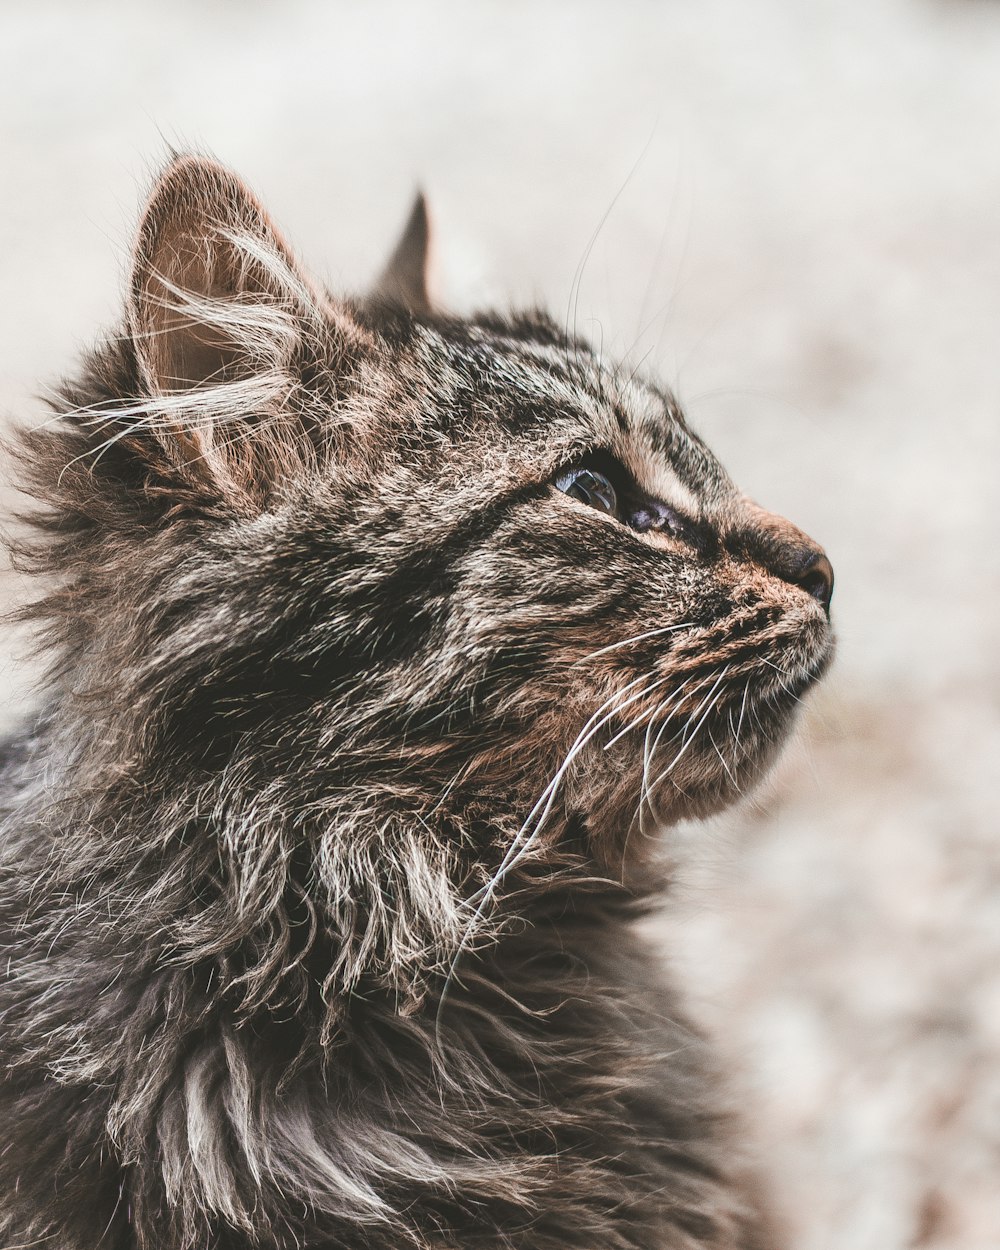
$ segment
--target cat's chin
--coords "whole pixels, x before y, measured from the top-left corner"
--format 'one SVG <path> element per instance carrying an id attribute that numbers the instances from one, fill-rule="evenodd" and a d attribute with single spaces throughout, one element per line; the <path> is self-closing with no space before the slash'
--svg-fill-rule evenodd
<path id="1" fill-rule="evenodd" d="M 585 813 L 579 813 L 579 820 L 589 833 L 589 851 L 598 866 L 609 878 L 640 886 L 647 880 L 648 867 L 661 864 L 665 845 L 669 840 L 671 829 L 684 821 L 706 819 L 743 800 L 766 776 L 779 753 L 777 747 L 736 772 L 716 771 L 706 761 L 688 777 L 664 788 L 651 798 L 642 796 L 641 787 L 623 786 L 606 795 Z"/>
<path id="2" fill-rule="evenodd" d="M 630 744 L 618 743 L 613 751 L 594 750 L 585 781 L 578 784 L 575 797 L 591 836 L 591 853 L 610 875 L 627 878 L 658 854 L 668 830 L 682 821 L 713 816 L 744 799 L 763 781 L 777 759 L 798 718 L 805 694 L 828 667 L 833 648 L 825 644 L 796 675 L 739 708 L 739 716 L 726 710 L 702 724 L 700 733 L 686 744 L 681 730 L 681 746 L 660 744 L 651 752 L 648 740 Z"/>
<path id="3" fill-rule="evenodd" d="M 591 853 L 607 872 L 616 877 L 629 876 L 633 870 L 659 856 L 663 841 L 672 827 L 684 821 L 711 817 L 741 801 L 763 781 L 779 754 L 787 730 L 750 758 L 737 765 L 704 755 L 692 759 L 677 775 L 653 787 L 644 772 L 623 778 L 598 798 L 594 795 L 583 818 L 591 836 Z"/>

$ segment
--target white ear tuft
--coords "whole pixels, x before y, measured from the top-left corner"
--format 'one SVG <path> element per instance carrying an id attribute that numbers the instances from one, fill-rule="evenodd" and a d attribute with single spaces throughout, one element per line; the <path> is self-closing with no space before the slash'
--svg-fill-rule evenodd
<path id="1" fill-rule="evenodd" d="M 173 161 L 154 188 L 141 223 L 135 252 L 130 297 L 130 322 L 139 360 L 153 394 L 165 394 L 242 379 L 285 366 L 295 350 L 301 323 L 317 312 L 317 295 L 258 201 L 240 179 L 215 162 L 186 155 Z"/>
<path id="2" fill-rule="evenodd" d="M 289 401 L 300 385 L 302 360 L 332 326 L 346 323 L 298 266 L 289 248 L 254 195 L 240 179 L 215 161 L 184 155 L 170 164 L 154 187 L 140 224 L 134 255 L 128 306 L 129 329 L 142 387 L 133 404 L 93 417 L 94 428 L 124 439 L 153 464 L 165 456 L 168 464 L 218 497 L 250 507 L 265 497 L 279 475 L 308 453 L 311 443 Z"/>

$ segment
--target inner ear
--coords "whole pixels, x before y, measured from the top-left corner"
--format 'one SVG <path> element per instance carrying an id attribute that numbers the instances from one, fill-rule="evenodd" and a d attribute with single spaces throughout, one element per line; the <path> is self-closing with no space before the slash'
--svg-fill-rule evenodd
<path id="1" fill-rule="evenodd" d="M 199 157 L 181 157 L 169 166 L 154 189 L 141 222 L 134 258 L 130 312 L 136 352 L 153 392 L 162 394 L 230 381 L 288 359 L 293 347 L 289 315 L 307 315 L 319 298 L 259 202 L 242 181 L 219 164 Z"/>
<path id="2" fill-rule="evenodd" d="M 233 301 L 247 289 L 239 280 L 231 257 L 219 257 L 220 247 L 206 244 L 200 249 L 183 238 L 178 238 L 169 257 L 161 256 L 151 269 L 141 294 L 145 317 L 144 353 L 157 391 L 183 390 L 227 380 L 239 375 L 242 354 L 232 335 L 227 335 L 215 319 L 203 319 L 198 316 L 198 302 L 205 300 L 217 305 Z"/>

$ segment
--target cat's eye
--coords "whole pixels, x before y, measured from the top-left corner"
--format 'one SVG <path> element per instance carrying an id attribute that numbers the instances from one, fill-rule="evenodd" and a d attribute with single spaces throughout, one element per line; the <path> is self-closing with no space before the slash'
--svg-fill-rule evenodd
<path id="1" fill-rule="evenodd" d="M 555 487 L 579 502 L 618 521 L 639 533 L 656 532 L 675 538 L 700 551 L 709 546 L 704 528 L 666 503 L 647 494 L 617 458 L 605 452 L 596 452 L 588 456 L 584 462 L 572 465 L 560 471 L 554 480 Z"/>
<path id="2" fill-rule="evenodd" d="M 575 467 L 562 472 L 555 480 L 556 487 L 571 497 L 610 516 L 618 516 L 618 495 L 609 477 L 597 468 L 589 467 Z"/>

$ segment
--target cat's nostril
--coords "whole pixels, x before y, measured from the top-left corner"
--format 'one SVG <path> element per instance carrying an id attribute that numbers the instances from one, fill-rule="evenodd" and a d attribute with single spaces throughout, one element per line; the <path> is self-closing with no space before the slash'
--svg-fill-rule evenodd
<path id="1" fill-rule="evenodd" d="M 816 551 L 804 561 L 795 574 L 789 580 L 798 585 L 820 603 L 826 611 L 829 611 L 834 585 L 834 575 L 831 563 L 825 554 L 820 551 Z"/>

